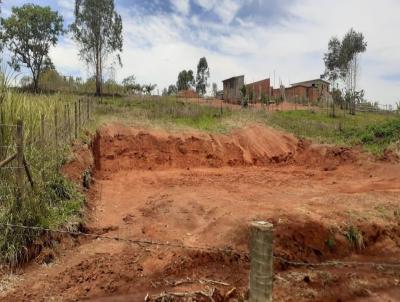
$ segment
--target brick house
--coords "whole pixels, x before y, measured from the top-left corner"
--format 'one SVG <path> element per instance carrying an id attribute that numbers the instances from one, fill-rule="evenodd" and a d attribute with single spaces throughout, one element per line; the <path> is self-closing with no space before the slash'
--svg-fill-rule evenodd
<path id="1" fill-rule="evenodd" d="M 235 103 L 240 103 L 242 98 L 242 97 L 240 89 L 244 86 L 244 75 L 234 77 L 227 79 L 223 81 L 223 98 L 226 102 Z"/>
<path id="2" fill-rule="evenodd" d="M 287 100 L 297 100 L 318 101 L 324 94 L 329 93 L 329 89 L 330 83 L 324 80 L 320 79 L 311 80 L 292 84 L 291 83 L 291 87 L 286 88 L 286 92 L 285 90 Z"/>
<path id="3" fill-rule="evenodd" d="M 270 83 L 270 78 L 248 84 L 246 84 L 247 95 L 248 95 L 250 100 L 253 101 L 257 102 L 261 101 L 261 98 L 263 94 L 266 96 L 270 96 L 271 91 L 270 93 L 271 88 Z"/>

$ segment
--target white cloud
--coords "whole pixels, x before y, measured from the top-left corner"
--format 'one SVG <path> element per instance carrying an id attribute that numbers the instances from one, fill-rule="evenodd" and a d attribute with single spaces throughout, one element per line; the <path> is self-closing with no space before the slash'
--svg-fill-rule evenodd
<path id="1" fill-rule="evenodd" d="M 171 4 L 172 4 L 176 11 L 184 15 L 188 15 L 190 11 L 190 0 L 170 0 Z"/>
<path id="2" fill-rule="evenodd" d="M 400 40 L 396 39 L 400 21 L 397 15 L 400 10 L 400 2 L 395 0 L 370 1 L 362 0 L 338 0 L 334 2 L 327 0 L 320 0 L 316 6 L 313 0 L 298 1 L 286 6 L 289 16 L 269 25 L 264 25 L 250 21 L 247 17 L 245 22 L 236 16 L 244 2 L 228 0 L 217 1 L 207 0 L 196 0 L 197 4 L 219 16 L 224 22 L 207 21 L 202 15 L 189 14 L 190 6 L 187 1 L 175 2 L 176 13 L 172 14 L 161 13 L 145 14 L 139 11 L 123 9 L 124 37 L 123 68 L 117 71 L 117 79 L 121 79 L 131 74 L 135 74 L 140 82 L 157 83 L 160 90 L 175 82 L 179 71 L 190 68 L 194 70 L 200 57 L 205 56 L 209 63 L 211 74 L 210 82 L 217 82 L 220 88 L 223 79 L 236 75 L 245 74 L 247 83 L 270 76 L 273 83 L 273 74 L 276 73 L 276 86 L 281 79 L 284 84 L 318 77 L 324 70 L 322 58 L 331 36 L 337 35 L 341 37 L 352 27 L 363 32 L 368 42 L 367 52 L 361 56 L 360 87 L 365 89 L 367 98 L 385 103 L 394 103 L 398 100 L 400 89 L 399 83 L 384 80 L 384 76 L 399 74 L 400 66 Z M 86 70 L 85 65 L 78 59 L 76 46 L 68 39 L 52 51 L 51 55 L 56 65 L 64 70 Z M 235 17 L 238 22 L 232 22 Z"/>
<path id="3" fill-rule="evenodd" d="M 207 10 L 211 10 L 216 5 L 217 1 L 218 0 L 195 0 L 194 2 L 198 5 L 202 7 L 203 9 Z"/>
<path id="4" fill-rule="evenodd" d="M 73 19 L 74 15 L 75 3 L 75 1 L 67 0 L 57 0 L 57 3 L 61 10 L 62 16 L 63 14 L 64 19 L 68 20 L 68 21 Z"/>
<path id="5" fill-rule="evenodd" d="M 241 6 L 237 1 L 233 0 L 220 0 L 216 6 L 215 5 L 214 11 L 219 17 L 224 24 L 229 24 L 234 18 L 239 10 Z"/>

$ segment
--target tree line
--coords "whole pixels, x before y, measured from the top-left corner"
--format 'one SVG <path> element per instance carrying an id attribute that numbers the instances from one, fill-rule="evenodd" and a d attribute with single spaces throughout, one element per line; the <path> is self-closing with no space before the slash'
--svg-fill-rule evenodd
<path id="1" fill-rule="evenodd" d="M 7 48 L 11 56 L 8 63 L 15 71 L 19 72 L 23 66 L 31 71 L 33 90 L 38 93 L 43 73 L 55 69 L 49 55 L 50 48 L 57 44 L 60 36 L 70 34 L 73 39 L 79 46 L 79 58 L 94 70 L 96 95 L 101 95 L 103 86 L 103 75 L 104 67 L 110 58 L 122 66 L 120 54 L 123 46 L 122 29 L 122 18 L 115 10 L 114 0 L 75 0 L 74 22 L 64 29 L 64 19 L 57 11 L 53 11 L 49 6 L 41 6 L 33 4 L 26 4 L 22 6 L 12 8 L 11 15 L 7 18 L 1 18 L 0 40 L 1 48 Z"/>
<path id="2" fill-rule="evenodd" d="M 197 72 L 195 77 L 193 70 L 190 69 L 186 70 L 182 70 L 178 75 L 176 84 L 171 84 L 168 88 L 164 88 L 163 95 L 176 95 L 180 91 L 186 91 L 191 90 L 196 91 L 197 95 L 203 96 L 205 95 L 209 86 L 208 80 L 210 76 L 210 70 L 206 57 L 201 57 L 197 65 Z M 217 84 L 213 82 L 212 87 L 213 96 L 216 96 L 217 92 Z"/>

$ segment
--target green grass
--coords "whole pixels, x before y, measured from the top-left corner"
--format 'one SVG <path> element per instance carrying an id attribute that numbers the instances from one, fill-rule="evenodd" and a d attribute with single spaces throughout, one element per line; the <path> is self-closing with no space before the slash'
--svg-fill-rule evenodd
<path id="1" fill-rule="evenodd" d="M 20 207 L 16 202 L 16 192 L 15 173 L 16 161 L 12 162 L 4 169 L 0 169 L 0 223 L 13 224 L 29 226 L 37 226 L 47 228 L 58 228 L 63 227 L 74 228 L 78 226 L 81 211 L 84 199 L 75 185 L 65 179 L 59 171 L 66 159 L 70 154 L 70 150 L 63 132 L 62 113 L 65 108 L 74 98 L 70 96 L 53 95 L 53 96 L 22 94 L 6 91 L 1 97 L 0 108 L 0 124 L 14 125 L 21 118 L 24 122 L 24 153 L 33 176 L 34 188 L 31 187 L 26 178 L 24 184 Z M 28 260 L 29 248 L 36 239 L 40 236 L 42 232 L 7 227 L 0 230 L 0 261 L 15 265 Z M 0 151 L 0 161 L 15 152 L 15 127 L 0 126 L 0 146 L 8 146 Z M 59 129 L 60 133 L 60 144 L 54 145 L 54 112 L 56 108 L 60 115 Z M 44 136 L 39 140 L 42 113 L 44 115 L 46 131 Z"/>
<path id="2" fill-rule="evenodd" d="M 357 113 L 355 116 L 346 114 L 346 115 L 341 114 L 334 118 L 328 116 L 323 112 L 314 112 L 305 110 L 303 111 L 297 111 L 277 112 L 272 115 L 269 120 L 270 124 L 293 133 L 298 136 L 312 139 L 317 142 L 351 146 L 361 146 L 367 151 L 377 155 L 382 155 L 385 149 L 394 144 L 400 140 L 400 116 L 393 114 L 388 115 L 379 113 Z"/>
<path id="3" fill-rule="evenodd" d="M 148 98 L 142 98 L 106 98 L 99 102 L 96 112 L 97 120 L 96 126 L 110 122 L 117 122 L 132 126 L 148 128 L 165 129 L 172 131 L 193 130 L 218 133 L 226 133 L 235 128 L 239 128 L 255 122 L 264 122 L 268 114 L 264 111 L 256 111 L 248 109 L 244 110 L 234 110 L 227 108 L 223 108 L 222 113 L 220 108 L 188 102 L 174 97 Z"/>

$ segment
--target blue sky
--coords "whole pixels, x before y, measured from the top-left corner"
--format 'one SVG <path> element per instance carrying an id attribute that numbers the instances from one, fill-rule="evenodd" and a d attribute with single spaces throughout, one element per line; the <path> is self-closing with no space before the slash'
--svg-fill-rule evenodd
<path id="1" fill-rule="evenodd" d="M 400 26 L 398 15 L 400 8 L 400 0 L 383 0 L 379 1 L 365 0 L 165 0 L 116 0 L 116 6 L 123 19 L 124 31 L 124 51 L 122 55 L 123 67 L 117 69 L 116 76 L 118 81 L 133 73 L 140 83 L 157 83 L 160 91 L 171 83 L 175 83 L 178 72 L 183 69 L 195 69 L 200 57 L 206 56 L 210 65 L 211 77 L 210 82 L 215 82 L 221 87 L 221 80 L 235 75 L 244 74 L 247 83 L 269 77 L 273 80 L 274 71 L 276 86 L 281 82 L 286 85 L 300 81 L 319 77 L 324 69 L 322 58 L 327 46 L 329 38 L 335 35 L 341 37 L 352 27 L 364 33 L 368 43 L 367 52 L 361 56 L 359 87 L 365 89 L 367 98 L 384 103 L 393 104 L 400 99 L 400 42 L 397 31 Z M 55 48 L 51 50 L 51 57 L 59 70 L 68 75 L 90 76 L 91 72 L 77 57 L 77 45 L 66 35 Z M 73 21 L 74 0 L 4 0 L 2 7 L 3 15 L 9 15 L 11 6 L 32 3 L 51 6 L 63 14 L 66 25 Z M 111 73 L 106 68 L 105 78 Z"/>

